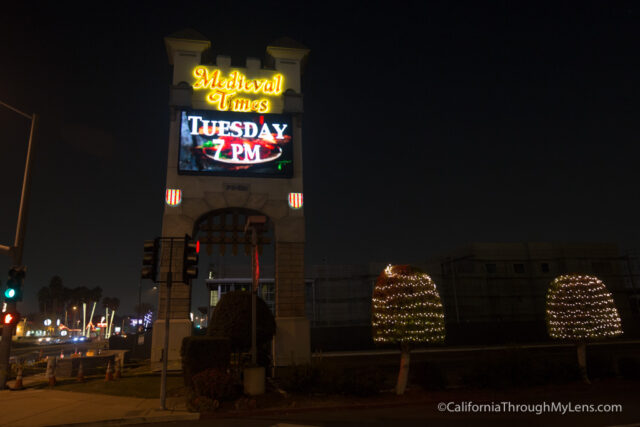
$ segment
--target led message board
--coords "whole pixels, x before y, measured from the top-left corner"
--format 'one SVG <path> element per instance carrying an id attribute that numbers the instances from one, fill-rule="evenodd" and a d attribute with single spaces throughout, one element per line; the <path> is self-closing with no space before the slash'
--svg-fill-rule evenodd
<path id="1" fill-rule="evenodd" d="M 274 177 L 291 178 L 293 174 L 293 145 L 291 116 L 284 114 L 269 114 L 224 112 L 208 110 L 181 111 L 180 132 L 180 144 L 178 172 L 182 174 L 245 177 Z"/>

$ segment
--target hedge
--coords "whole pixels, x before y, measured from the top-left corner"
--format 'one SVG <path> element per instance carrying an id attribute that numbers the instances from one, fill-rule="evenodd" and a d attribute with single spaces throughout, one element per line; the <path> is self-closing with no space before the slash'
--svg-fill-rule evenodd
<path id="1" fill-rule="evenodd" d="M 216 369 L 224 371 L 229 367 L 231 351 L 229 339 L 224 337 L 194 336 L 184 337 L 182 344 L 181 351 L 183 373 L 186 386 L 193 387 L 193 376 L 203 371 L 210 369 Z"/>
<path id="2" fill-rule="evenodd" d="M 229 337 L 233 352 L 244 352 L 249 351 L 251 344 L 251 293 L 243 291 L 232 291 L 223 295 L 213 311 L 207 333 L 210 336 L 220 336 Z M 256 313 L 257 317 L 256 326 L 256 339 L 258 348 L 266 346 L 270 343 L 276 328 L 274 317 L 267 305 L 261 298 L 257 297 Z"/>

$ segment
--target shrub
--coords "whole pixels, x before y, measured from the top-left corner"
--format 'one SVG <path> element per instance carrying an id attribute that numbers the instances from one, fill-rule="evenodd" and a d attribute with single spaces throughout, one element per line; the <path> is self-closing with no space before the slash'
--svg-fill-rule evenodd
<path id="1" fill-rule="evenodd" d="M 360 367 L 362 368 L 349 369 L 345 369 L 342 376 L 342 393 L 351 395 L 362 396 L 370 396 L 378 394 L 383 387 L 385 378 L 384 374 L 379 370 L 367 367 Z"/>
<path id="2" fill-rule="evenodd" d="M 625 357 L 627 358 L 621 358 L 618 362 L 619 371 L 621 376 L 628 379 L 633 379 L 635 380 L 640 379 L 640 362 L 636 359 Z"/>
<path id="3" fill-rule="evenodd" d="M 218 369 L 207 369 L 193 376 L 192 380 L 193 384 L 193 389 L 196 397 L 201 397 L 219 402 L 232 400 L 240 396 L 242 392 L 242 387 L 237 378 L 227 371 Z"/>
<path id="4" fill-rule="evenodd" d="M 249 350 L 251 345 L 251 293 L 243 291 L 232 291 L 223 295 L 213 312 L 207 334 L 211 336 L 224 336 L 230 339 L 231 347 L 234 352 L 245 352 Z M 256 313 L 257 317 L 256 339 L 258 348 L 268 345 L 275 333 L 275 319 L 269 308 L 261 298 L 257 297 Z"/>
<path id="5" fill-rule="evenodd" d="M 308 364 L 301 365 L 293 365 L 286 374 L 282 375 L 279 379 L 280 386 L 286 391 L 294 393 L 300 393 L 304 394 L 313 392 L 318 385 L 320 372 L 316 365 Z"/>
<path id="6" fill-rule="evenodd" d="M 198 396 L 192 391 L 187 398 L 187 407 L 190 411 L 195 412 L 212 412 L 216 410 L 219 406 L 219 401 L 215 400 L 202 396 Z"/>
<path id="7" fill-rule="evenodd" d="M 290 371 L 279 379 L 280 386 L 289 392 L 305 394 L 313 393 L 334 394 L 343 394 L 361 396 L 370 396 L 378 393 L 383 388 L 385 377 L 383 373 L 373 368 L 362 367 L 350 368 L 346 367 L 338 368 L 320 364 L 306 364 L 293 366 Z"/>
<path id="8" fill-rule="evenodd" d="M 463 383 L 469 386 L 484 388 L 506 388 L 516 386 L 530 386 L 551 383 L 560 383 L 573 381 L 579 378 L 579 372 L 577 365 L 559 360 L 542 360 L 517 351 L 508 352 L 500 354 L 496 354 L 491 357 L 481 357 L 472 364 L 472 369 L 463 376 Z"/>
<path id="9" fill-rule="evenodd" d="M 186 387 L 193 387 L 192 379 L 197 374 L 208 369 L 218 369 L 224 371 L 229 367 L 230 361 L 230 344 L 229 339 L 222 337 L 185 337 L 182 343 L 181 352 L 183 373 Z"/>
<path id="10" fill-rule="evenodd" d="M 445 388 L 446 384 L 446 379 L 442 366 L 431 363 L 423 363 L 422 365 L 418 365 L 414 379 L 416 383 L 426 390 L 440 390 Z"/>

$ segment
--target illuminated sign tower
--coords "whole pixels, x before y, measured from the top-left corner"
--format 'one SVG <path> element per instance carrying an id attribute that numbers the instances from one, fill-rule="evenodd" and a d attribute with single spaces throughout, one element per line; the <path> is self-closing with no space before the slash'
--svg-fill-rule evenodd
<path id="1" fill-rule="evenodd" d="M 301 119 L 302 115 L 301 70 L 309 49 L 290 39 L 280 39 L 267 47 L 264 65 L 258 58 L 247 58 L 241 66 L 232 66 L 229 56 L 210 57 L 211 42 L 193 30 L 185 30 L 165 38 L 169 62 L 174 67 L 169 101 L 171 110 L 170 118 L 166 193 L 162 230 L 163 237 L 183 237 L 187 234 L 201 240 L 204 246 L 224 242 L 226 238 L 199 237 L 204 229 L 208 234 L 215 228 L 214 217 L 227 214 L 264 215 L 273 227 L 275 244 L 276 316 L 277 329 L 274 345 L 274 365 L 279 366 L 310 362 L 309 326 L 304 307 L 304 256 L 305 224 L 302 203 L 303 172 Z M 171 299 L 169 364 L 179 364 L 182 338 L 191 334 L 190 308 L 191 304 L 191 288 L 178 273 L 174 273 Z M 167 287 L 160 285 L 158 318 L 153 329 L 152 362 L 160 362 L 162 355 Z M 159 272 L 162 281 L 169 270 L 169 254 L 161 254 Z M 182 258 L 173 256 L 172 272 L 180 272 Z M 243 239 L 244 235 L 238 232 L 232 239 Z"/>

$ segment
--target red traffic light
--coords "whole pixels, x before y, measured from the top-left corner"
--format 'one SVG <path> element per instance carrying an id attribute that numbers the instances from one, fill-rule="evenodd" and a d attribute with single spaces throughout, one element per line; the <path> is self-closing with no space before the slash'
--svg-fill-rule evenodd
<path id="1" fill-rule="evenodd" d="M 3 314 L 2 319 L 2 324 L 5 325 L 11 325 L 16 324 L 18 323 L 20 318 L 20 314 L 16 312 L 7 312 Z"/>

